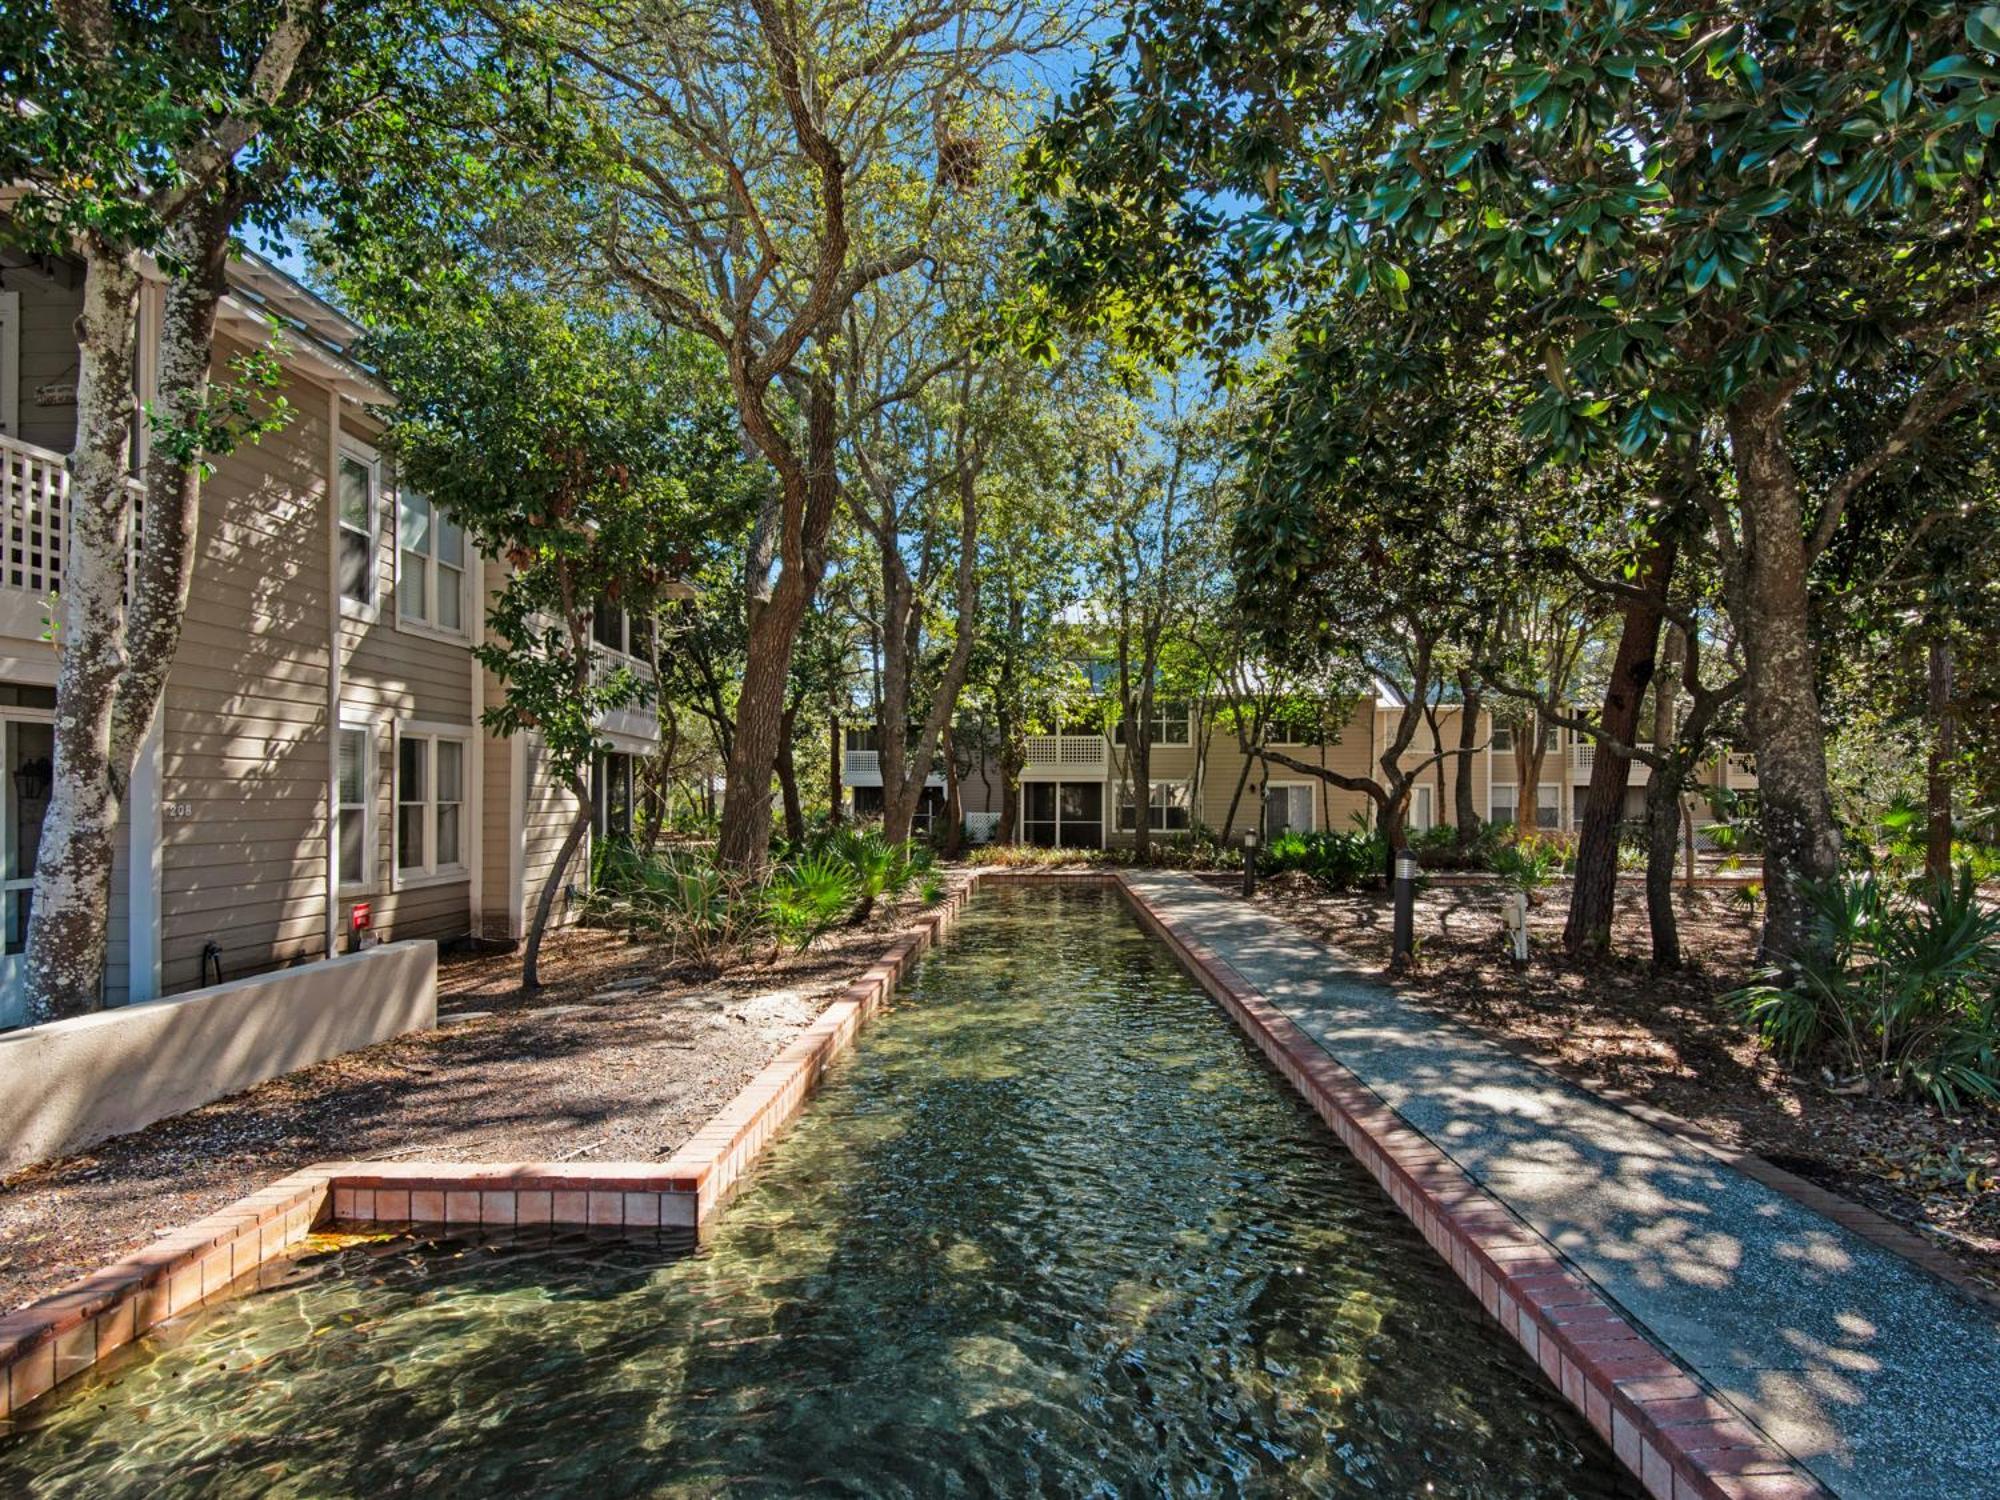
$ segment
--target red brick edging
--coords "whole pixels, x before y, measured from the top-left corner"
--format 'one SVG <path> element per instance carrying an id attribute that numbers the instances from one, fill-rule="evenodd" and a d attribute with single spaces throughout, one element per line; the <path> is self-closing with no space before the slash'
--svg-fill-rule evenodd
<path id="1" fill-rule="evenodd" d="M 316 1228 L 334 1224 L 571 1226 L 703 1232 L 765 1146 L 802 1107 L 828 1067 L 893 994 L 897 982 L 956 921 L 979 878 L 977 873 L 928 911 L 665 1163 L 638 1162 L 511 1164 L 333 1161 L 304 1168 L 21 1310 L 0 1316 L 0 1422 L 167 1319 L 247 1289 L 260 1267 L 291 1252 Z"/>
<path id="2" fill-rule="evenodd" d="M 1657 1500 L 1807 1500 L 1827 1493 L 1786 1454 L 1646 1337 L 1564 1259 L 1556 1248 L 1477 1185 L 1450 1159 L 1199 940 L 1180 932 L 1122 877 L 1118 883 L 1144 926 L 1161 938 L 1348 1147 L 1478 1299 Z"/>
<path id="3" fill-rule="evenodd" d="M 705 1231 L 768 1142 L 798 1113 L 827 1069 L 893 994 L 896 983 L 954 922 L 980 884 L 1062 882 L 1116 885 L 1137 914 L 1317 1111 L 1505 1329 L 1659 1500 L 1804 1500 L 1825 1493 L 1778 1449 L 1644 1337 L 1540 1236 L 1510 1213 L 1250 986 L 1225 960 L 1171 926 L 1123 877 L 1111 872 L 980 869 L 931 910 L 665 1163 L 495 1164 L 333 1162 L 301 1170 L 18 1312 L 0 1316 L 0 1421 L 172 1316 L 241 1291 L 264 1263 L 283 1257 L 324 1223 L 554 1225 Z"/>

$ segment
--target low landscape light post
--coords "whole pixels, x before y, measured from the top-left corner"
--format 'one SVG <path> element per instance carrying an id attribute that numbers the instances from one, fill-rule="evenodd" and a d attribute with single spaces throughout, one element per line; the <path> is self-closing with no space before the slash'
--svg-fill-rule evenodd
<path id="1" fill-rule="evenodd" d="M 1243 835 L 1244 871 L 1242 893 L 1246 899 L 1254 897 L 1256 886 L 1256 856 L 1258 837 L 1256 831 L 1252 830 Z"/>
<path id="2" fill-rule="evenodd" d="M 1399 967 L 1407 963 L 1413 952 L 1414 926 L 1414 897 L 1416 884 L 1420 871 L 1417 859 L 1408 849 L 1400 849 L 1395 854 L 1393 888 L 1392 966 Z"/>

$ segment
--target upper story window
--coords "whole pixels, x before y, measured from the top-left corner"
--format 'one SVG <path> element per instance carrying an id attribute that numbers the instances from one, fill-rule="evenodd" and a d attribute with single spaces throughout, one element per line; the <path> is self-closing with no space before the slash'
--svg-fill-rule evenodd
<path id="1" fill-rule="evenodd" d="M 405 490 L 399 500 L 399 538 L 398 611 L 401 620 L 456 634 L 464 632 L 467 548 L 464 532 L 450 516 L 421 494 Z"/>
<path id="2" fill-rule="evenodd" d="M 337 584 L 341 600 L 372 608 L 375 603 L 376 578 L 374 565 L 379 509 L 377 503 L 378 471 L 375 461 L 355 452 L 342 452 L 337 469 L 338 554 L 337 563 Z"/>
<path id="3" fill-rule="evenodd" d="M 865 752 L 879 752 L 880 742 L 878 729 L 873 724 L 865 727 L 849 726 L 844 729 L 845 748 L 850 751 Z"/>
<path id="4" fill-rule="evenodd" d="M 1269 742 L 1276 745 L 1312 745 L 1320 743 L 1325 737 L 1325 730 L 1318 714 L 1310 710 L 1295 709 L 1282 711 L 1275 715 L 1270 728 Z"/>
<path id="5" fill-rule="evenodd" d="M 650 661 L 653 645 L 653 630 L 650 618 L 631 614 L 614 604 L 599 600 L 594 609 L 591 635 L 597 645 L 611 651 Z"/>
<path id="6" fill-rule="evenodd" d="M 1149 744 L 1156 746 L 1184 746 L 1190 744 L 1190 721 L 1187 705 L 1156 701 L 1153 706 Z M 1120 745 L 1125 742 L 1123 722 L 1115 729 L 1115 739 Z"/>

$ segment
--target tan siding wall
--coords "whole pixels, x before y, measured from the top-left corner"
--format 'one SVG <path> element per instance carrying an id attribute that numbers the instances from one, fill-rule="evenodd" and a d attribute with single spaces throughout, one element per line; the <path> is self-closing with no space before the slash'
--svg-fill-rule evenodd
<path id="1" fill-rule="evenodd" d="M 576 798 L 547 775 L 545 754 L 537 739 L 530 738 L 526 747 L 526 803 L 523 830 L 523 885 L 526 918 L 531 921 L 541 890 L 576 812 Z M 587 838 L 572 860 L 564 883 L 581 891 L 588 876 L 589 842 Z M 552 914 L 552 925 L 560 925 L 576 918 L 576 906 L 559 890 Z"/>
<path id="2" fill-rule="evenodd" d="M 323 951 L 328 749 L 325 728 L 328 596 L 325 490 L 328 396 L 321 387 L 293 378 L 284 390 L 297 415 L 285 429 L 222 460 L 204 488 L 196 570 L 181 650 L 169 680 L 163 710 L 162 980 L 167 991 L 198 983 L 201 949 L 211 937 L 220 943 L 225 972 L 232 976 L 320 955 Z"/>
<path id="3" fill-rule="evenodd" d="M 372 726 L 375 867 L 372 888 L 366 895 L 342 898 L 341 931 L 346 932 L 353 898 L 370 900 L 374 927 L 386 940 L 460 937 L 471 931 L 470 878 L 398 887 L 395 877 L 395 751 L 392 724 L 412 722 L 473 729 L 470 642 L 445 640 L 399 625 L 397 593 L 397 493 L 394 472 L 383 464 L 375 573 L 378 608 L 374 619 L 342 618 L 342 658 L 342 717 Z M 465 810 L 461 833 L 469 859 L 475 785 L 480 775 L 478 737 L 474 733 L 466 764 Z M 372 449 L 378 436 L 375 425 L 359 417 L 343 424 L 347 435 Z"/>

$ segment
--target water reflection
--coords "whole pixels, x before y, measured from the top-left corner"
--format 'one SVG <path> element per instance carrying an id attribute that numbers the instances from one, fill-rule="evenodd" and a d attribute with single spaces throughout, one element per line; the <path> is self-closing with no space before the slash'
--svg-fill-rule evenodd
<path id="1" fill-rule="evenodd" d="M 467 1238 L 348 1252 L 300 1270 L 298 1281 L 196 1318 L 177 1346 L 146 1354 L 0 1451 L 0 1494 L 1022 1495 L 1233 1494 L 1592 1496 L 1633 1493 L 1607 1452 L 1497 1331 L 1470 1321 L 1470 1299 L 1310 1113 L 1249 1052 L 1230 1025 L 1100 888 L 989 890 L 770 1157 L 703 1253 L 569 1236 L 526 1245 Z"/>

